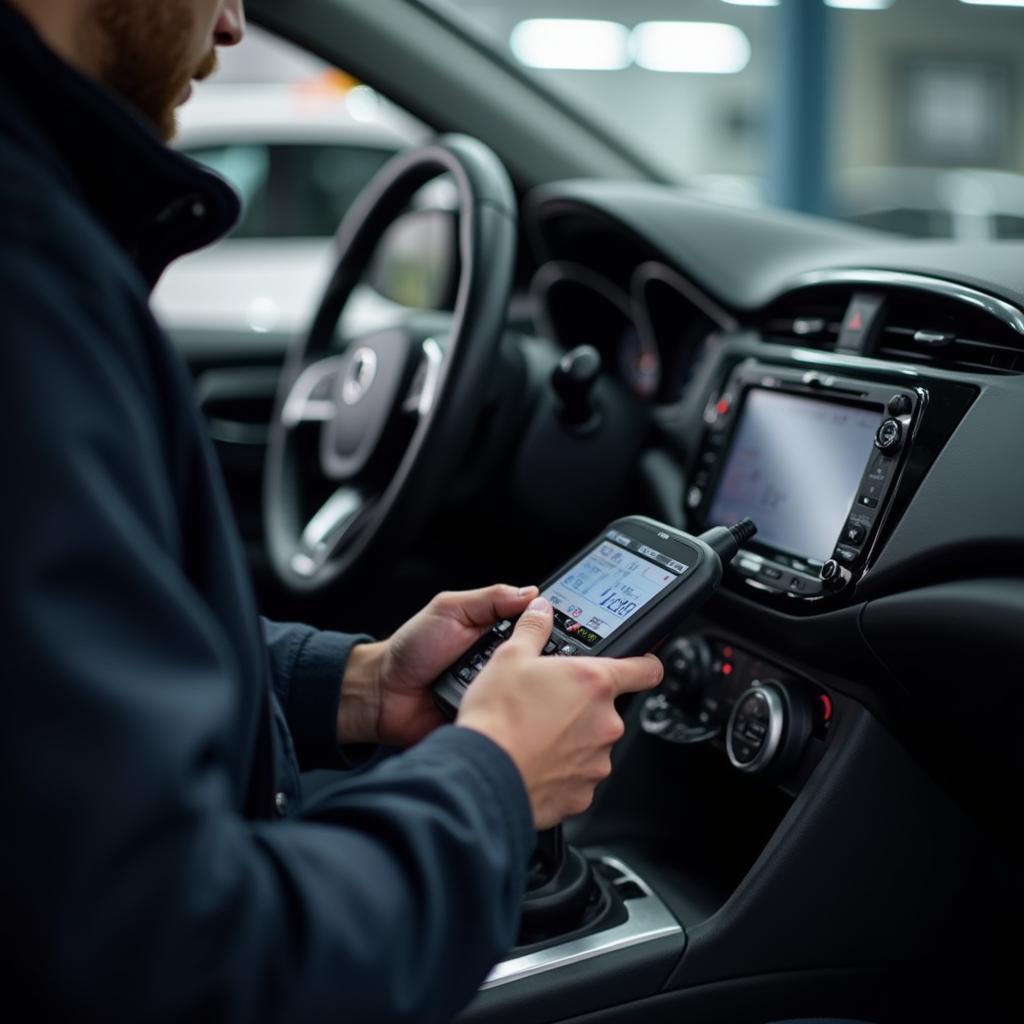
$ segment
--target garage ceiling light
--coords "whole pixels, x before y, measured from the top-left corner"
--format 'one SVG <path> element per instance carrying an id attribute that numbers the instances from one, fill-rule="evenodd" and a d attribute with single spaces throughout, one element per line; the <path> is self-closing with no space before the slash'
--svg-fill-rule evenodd
<path id="1" fill-rule="evenodd" d="M 769 7 L 778 6 L 780 0 L 723 0 L 723 2 L 734 5 L 743 6 L 754 6 Z"/>
<path id="2" fill-rule="evenodd" d="M 523 65 L 548 69 L 589 70 L 620 70 L 630 65 L 629 32 L 625 25 L 612 21 L 584 19 L 530 19 L 518 23 L 511 33 L 510 45 L 514 55 Z"/>
<path id="3" fill-rule="evenodd" d="M 962 3 L 984 6 L 997 6 L 1020 7 L 1024 7 L 1024 0 L 961 0 Z"/>
<path id="4" fill-rule="evenodd" d="M 631 40 L 634 60 L 638 66 L 651 70 L 665 72 L 727 74 L 739 72 L 749 64 L 751 49 L 747 36 L 737 27 L 722 23 L 666 21 L 643 22 L 634 29 Z"/>
<path id="5" fill-rule="evenodd" d="M 892 6 L 893 0 L 824 0 L 827 5 L 835 8 L 846 9 L 869 10 L 883 10 Z"/>

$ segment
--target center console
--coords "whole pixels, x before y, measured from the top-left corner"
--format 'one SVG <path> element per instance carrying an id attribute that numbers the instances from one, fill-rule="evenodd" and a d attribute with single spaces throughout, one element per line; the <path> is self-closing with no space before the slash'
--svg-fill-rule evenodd
<path id="1" fill-rule="evenodd" d="M 598 792 L 592 812 L 568 827 L 577 851 L 564 854 L 566 889 L 587 876 L 590 895 L 567 930 L 549 929 L 546 882 L 534 909 L 528 892 L 520 943 L 488 978 L 467 1023 L 565 1019 L 641 1000 L 672 1008 L 672 1018 L 721 1019 L 709 1010 L 722 977 L 741 977 L 753 993 L 749 1019 L 762 1021 L 793 963 L 821 973 L 830 1000 L 870 990 L 873 966 L 847 976 L 829 972 L 834 965 L 858 962 L 866 948 L 878 964 L 899 963 L 904 949 L 941 933 L 933 895 L 963 856 L 931 841 L 952 811 L 934 802 L 931 782 L 893 738 L 854 684 L 862 665 L 845 665 L 839 673 L 804 653 L 847 628 L 860 638 L 857 602 L 869 602 L 892 586 L 882 551 L 977 392 L 942 375 L 875 365 L 853 356 L 811 358 L 776 347 L 772 359 L 739 337 L 722 345 L 718 359 L 677 419 L 686 426 L 678 486 L 657 492 L 658 509 L 685 510 L 684 528 L 695 534 L 750 516 L 759 526 L 722 577 L 727 594 L 698 621 L 691 618 L 657 650 L 666 672 L 659 689 L 632 700 L 612 777 Z M 792 1016 L 788 993 L 778 993 L 778 1016 Z M 876 670 L 870 650 L 864 652 L 864 673 Z M 863 652 L 851 641 L 850 659 Z"/>
<path id="2" fill-rule="evenodd" d="M 785 787 L 807 774 L 823 753 L 835 710 L 835 700 L 825 689 L 723 639 L 711 635 L 693 634 L 672 638 L 660 651 L 666 675 L 659 689 L 643 701 L 639 722 L 644 732 L 673 745 L 708 743 L 724 755 L 735 770 L 748 775 L 761 774 Z"/>

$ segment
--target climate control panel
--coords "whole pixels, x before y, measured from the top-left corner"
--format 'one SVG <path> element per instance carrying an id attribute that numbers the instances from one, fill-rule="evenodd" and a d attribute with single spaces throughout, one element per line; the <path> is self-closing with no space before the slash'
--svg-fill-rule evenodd
<path id="1" fill-rule="evenodd" d="M 796 770 L 810 739 L 825 740 L 832 724 L 833 702 L 826 690 L 722 639 L 696 634 L 671 638 L 658 653 L 666 669 L 662 685 L 644 701 L 640 721 L 644 732 L 670 743 L 685 745 L 708 742 L 720 748 L 735 769 L 746 774 L 767 773 L 781 777 Z"/>

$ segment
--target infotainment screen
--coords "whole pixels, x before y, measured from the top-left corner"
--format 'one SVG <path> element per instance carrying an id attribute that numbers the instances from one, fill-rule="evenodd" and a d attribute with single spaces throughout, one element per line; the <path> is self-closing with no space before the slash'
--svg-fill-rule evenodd
<path id="1" fill-rule="evenodd" d="M 749 389 L 708 514 L 708 525 L 728 524 L 749 515 L 758 525 L 758 541 L 771 548 L 816 561 L 828 560 L 856 498 L 858 486 L 873 449 L 874 436 L 883 416 L 881 412 L 785 393 L 753 388 Z"/>
<path id="2" fill-rule="evenodd" d="M 606 637 L 686 570 L 687 566 L 616 533 L 611 535 L 565 572 L 543 595 L 552 603 L 557 627 L 589 648 Z M 623 543 L 637 549 L 624 551 Z"/>

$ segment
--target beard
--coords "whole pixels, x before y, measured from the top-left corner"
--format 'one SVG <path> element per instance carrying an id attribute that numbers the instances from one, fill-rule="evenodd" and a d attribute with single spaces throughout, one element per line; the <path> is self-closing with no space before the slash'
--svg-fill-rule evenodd
<path id="1" fill-rule="evenodd" d="M 192 79 L 208 78 L 217 67 L 216 51 L 212 48 L 197 65 L 191 51 L 196 31 L 196 15 L 189 0 L 95 0 L 92 23 L 96 38 L 100 81 L 136 108 L 155 128 L 165 141 L 172 140 L 177 131 L 176 110 L 184 97 Z"/>

